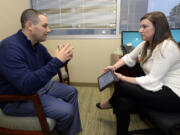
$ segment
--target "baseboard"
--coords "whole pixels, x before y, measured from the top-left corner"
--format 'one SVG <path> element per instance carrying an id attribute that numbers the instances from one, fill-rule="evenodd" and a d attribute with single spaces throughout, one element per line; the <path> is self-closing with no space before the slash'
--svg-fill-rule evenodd
<path id="1" fill-rule="evenodd" d="M 78 82 L 70 82 L 70 85 L 77 86 L 91 87 L 98 87 L 98 84 L 96 83 L 92 83 Z"/>
<path id="2" fill-rule="evenodd" d="M 75 86 L 89 87 L 98 87 L 98 83 L 92 83 L 78 82 L 70 82 L 70 85 Z M 111 95 L 114 91 L 114 86 L 112 85 L 108 87 L 110 88 L 111 91 Z"/>

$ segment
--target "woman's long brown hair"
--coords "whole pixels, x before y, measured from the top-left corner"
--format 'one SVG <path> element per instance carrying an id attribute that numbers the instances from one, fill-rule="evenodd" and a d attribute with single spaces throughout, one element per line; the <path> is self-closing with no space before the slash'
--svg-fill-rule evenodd
<path id="1" fill-rule="evenodd" d="M 143 16 L 140 21 L 145 20 L 143 19 L 147 19 L 153 24 L 155 31 L 152 42 L 151 46 L 149 43 L 149 42 L 146 41 L 143 48 L 140 61 L 142 65 L 143 64 L 152 56 L 152 53 L 156 46 L 157 46 L 163 41 L 166 39 L 170 38 L 171 39 L 175 42 L 176 42 L 172 37 L 172 36 L 168 22 L 166 16 L 161 12 L 150 12 L 152 13 L 148 13 Z M 147 55 L 147 50 L 149 47 L 150 51 L 149 55 Z"/>

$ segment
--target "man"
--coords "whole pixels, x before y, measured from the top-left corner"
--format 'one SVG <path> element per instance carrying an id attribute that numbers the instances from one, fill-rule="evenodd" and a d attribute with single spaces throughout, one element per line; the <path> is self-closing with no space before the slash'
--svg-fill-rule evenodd
<path id="1" fill-rule="evenodd" d="M 61 48 L 57 48 L 55 52 L 55 57 L 51 57 L 47 50 L 42 46 L 40 42 L 45 41 L 50 30 L 48 26 L 48 21 L 46 17 L 40 12 L 33 9 L 27 9 L 22 13 L 21 17 L 21 21 L 22 29 L 15 34 L 3 40 L 0 45 L 0 94 L 23 94 L 28 95 L 34 93 L 38 93 L 46 116 L 56 120 L 56 130 L 60 132 L 64 135 L 74 135 L 82 130 L 81 125 L 78 106 L 78 99 L 77 90 L 73 87 L 63 84 L 56 82 L 50 81 L 52 77 L 58 73 L 59 68 L 63 67 L 72 57 L 73 52 L 73 48 L 68 44 L 62 45 Z M 21 116 L 32 116 L 36 115 L 33 105 L 29 100 L 24 102 L 10 102 L 4 104 L 0 103 L 0 106 L 6 114 L 10 115 Z"/>

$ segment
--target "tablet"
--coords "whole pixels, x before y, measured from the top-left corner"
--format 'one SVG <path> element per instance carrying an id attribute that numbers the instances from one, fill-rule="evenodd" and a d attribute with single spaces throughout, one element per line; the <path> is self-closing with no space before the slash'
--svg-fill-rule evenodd
<path id="1" fill-rule="evenodd" d="M 98 82 L 99 90 L 102 91 L 107 87 L 109 86 L 115 82 L 119 81 L 117 80 L 119 79 L 115 76 L 113 71 L 111 70 L 110 70 L 106 72 L 105 73 L 98 77 Z"/>

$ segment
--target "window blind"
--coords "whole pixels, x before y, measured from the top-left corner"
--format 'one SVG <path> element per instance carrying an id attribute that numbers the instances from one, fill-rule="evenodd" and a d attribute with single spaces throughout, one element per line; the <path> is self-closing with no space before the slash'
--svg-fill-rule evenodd
<path id="1" fill-rule="evenodd" d="M 32 7 L 35 9 L 39 10 L 44 13 L 45 13 L 48 18 L 49 22 L 49 25 L 51 29 L 68 28 L 72 28 L 70 29 L 76 28 L 80 29 L 95 28 L 115 28 L 116 22 L 116 0 L 50 0 L 52 1 L 46 0 L 32 0 Z"/>
<path id="2" fill-rule="evenodd" d="M 39 10 L 44 13 L 45 13 L 48 18 L 50 29 L 51 27 L 51 33 L 48 35 L 57 36 L 75 38 L 83 37 L 88 38 L 98 38 L 96 37 L 105 38 L 109 38 L 120 37 L 121 31 L 137 31 L 139 28 L 140 19 L 145 13 L 155 11 L 160 11 L 164 12 L 167 16 L 171 28 L 175 28 L 180 27 L 180 21 L 179 17 L 180 11 L 180 0 L 138 0 L 31 0 L 32 8 Z M 161 4 L 163 6 L 158 6 Z"/>

